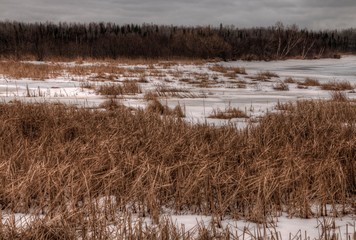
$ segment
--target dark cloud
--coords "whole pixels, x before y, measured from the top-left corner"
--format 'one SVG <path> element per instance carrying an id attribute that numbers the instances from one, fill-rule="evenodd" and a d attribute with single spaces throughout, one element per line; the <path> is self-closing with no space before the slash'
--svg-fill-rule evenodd
<path id="1" fill-rule="evenodd" d="M 34 21 L 48 21 L 57 22 L 61 21 L 74 22 L 95 22 L 99 21 L 120 23 L 147 23 L 189 25 L 217 25 L 221 23 L 238 27 L 269 26 L 281 21 L 287 25 L 296 23 L 301 27 L 315 28 L 348 28 L 356 25 L 356 0 L 251 0 L 247 1 L 243 0 L 182 0 L 178 1 L 170 0 L 59 0 L 0 0 L 0 20 Z"/>

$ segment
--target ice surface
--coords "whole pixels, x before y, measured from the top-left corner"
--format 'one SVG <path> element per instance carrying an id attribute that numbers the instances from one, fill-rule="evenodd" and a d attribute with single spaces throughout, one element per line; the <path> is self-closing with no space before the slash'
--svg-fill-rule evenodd
<path id="1" fill-rule="evenodd" d="M 145 107 L 147 103 L 143 98 L 145 92 L 156 90 L 156 86 L 161 86 L 188 90 L 193 97 L 162 97 L 161 102 L 171 107 L 179 104 L 185 108 L 187 121 L 195 123 L 211 123 L 217 125 L 232 123 L 244 126 L 245 119 L 219 120 L 208 118 L 214 108 L 224 109 L 229 106 L 238 108 L 244 111 L 251 117 L 258 117 L 269 111 L 274 111 L 274 107 L 278 102 L 282 103 L 302 99 L 325 99 L 330 97 L 330 92 L 322 90 L 317 87 L 309 87 L 305 89 L 297 88 L 297 84 L 289 84 L 289 91 L 278 91 L 273 89 L 273 85 L 282 81 L 287 77 L 292 77 L 296 80 L 301 81 L 307 77 L 318 79 L 321 83 L 331 81 L 348 81 L 355 85 L 356 79 L 355 56 L 344 56 L 340 59 L 300 60 L 272 61 L 268 62 L 255 61 L 249 62 L 243 61 L 212 63 L 207 63 L 202 65 L 186 64 L 173 64 L 166 66 L 158 64 L 154 64 L 154 70 L 159 72 L 165 77 L 150 74 L 149 66 L 143 64 L 139 65 L 117 64 L 120 68 L 145 70 L 149 83 L 140 83 L 144 94 L 124 96 L 123 104 L 133 107 Z M 60 102 L 88 107 L 98 107 L 106 98 L 98 95 L 92 90 L 85 89 L 80 86 L 82 81 L 89 78 L 89 76 L 73 76 L 64 74 L 58 78 L 42 81 L 27 79 L 10 79 L 0 75 L 0 99 L 7 102 L 15 100 L 20 100 L 36 102 L 48 101 L 53 102 Z M 212 71 L 209 67 L 217 64 L 227 67 L 245 67 L 247 75 L 237 74 L 236 79 L 230 79 L 221 73 Z M 187 83 L 180 80 L 189 79 L 196 82 L 198 74 L 205 74 L 210 80 L 215 79 L 216 83 L 207 88 Z M 260 81 L 252 81 L 250 77 L 265 71 L 277 73 L 279 77 L 266 82 Z M 236 88 L 236 81 L 246 81 L 245 88 Z M 113 81 L 119 82 L 128 79 L 134 79 L 135 77 L 122 76 Z M 78 65 L 74 61 L 67 63 L 56 63 L 71 67 Z M 356 92 L 347 92 L 349 98 L 356 98 Z M 83 62 L 81 66 L 90 66 L 96 64 Z M 52 64 L 40 62 L 29 62 L 35 64 Z M 95 83 L 99 85 L 104 83 Z"/>

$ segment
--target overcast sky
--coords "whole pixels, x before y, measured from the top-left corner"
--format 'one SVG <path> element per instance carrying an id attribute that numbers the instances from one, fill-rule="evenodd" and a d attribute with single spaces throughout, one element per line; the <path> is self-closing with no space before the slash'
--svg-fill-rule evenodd
<path id="1" fill-rule="evenodd" d="M 120 24 L 133 23 L 141 24 L 145 23 L 183 25 L 212 25 L 217 26 L 221 23 L 238 27 L 270 26 L 281 20 L 285 25 L 296 24 L 302 28 L 306 27 L 312 29 L 334 29 L 356 27 L 356 0 L 214 0 L 117 0 L 0 0 L 0 20 L 4 20 L 32 22 L 43 22 L 47 21 L 54 22 L 112 22 Z"/>

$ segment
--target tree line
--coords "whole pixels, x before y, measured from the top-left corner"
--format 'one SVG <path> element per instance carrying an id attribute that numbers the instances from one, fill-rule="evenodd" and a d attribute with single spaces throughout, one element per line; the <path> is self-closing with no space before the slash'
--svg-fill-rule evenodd
<path id="1" fill-rule="evenodd" d="M 120 25 L 111 23 L 89 23 L 85 24 L 79 23 L 29 23 L 2 21 L 0 25 L 0 56 L 6 58 L 10 57 L 20 59 L 33 55 L 37 60 L 42 60 L 54 58 L 118 58 L 123 57 L 134 58 L 138 57 L 149 58 L 220 58 L 224 60 L 244 59 L 249 60 L 268 60 L 294 58 L 313 58 L 334 57 L 342 53 L 356 53 L 356 29 L 349 29 L 340 31 L 336 30 L 312 31 L 305 29 L 300 29 L 295 25 L 285 26 L 280 22 L 271 27 L 245 28 L 241 29 L 231 26 L 220 25 L 220 27 L 202 26 L 191 27 L 148 24 L 137 25 L 133 24 Z"/>

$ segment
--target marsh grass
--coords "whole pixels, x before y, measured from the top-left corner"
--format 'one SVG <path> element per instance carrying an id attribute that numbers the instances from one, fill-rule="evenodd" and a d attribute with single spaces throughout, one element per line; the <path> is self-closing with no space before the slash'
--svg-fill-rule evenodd
<path id="1" fill-rule="evenodd" d="M 353 90 L 355 87 L 351 85 L 351 83 L 347 81 L 332 81 L 327 83 L 321 84 L 321 90 L 336 91 Z"/>
<path id="2" fill-rule="evenodd" d="M 162 114 L 160 106 L 154 108 L 160 111 L 146 109 L 133 111 L 124 107 L 114 108 L 110 110 L 77 108 L 58 104 L 27 104 L 16 101 L 10 104 L 0 104 L 0 202 L 3 212 L 30 214 L 43 217 L 24 227 L 18 228 L 10 218 L 8 224 L 0 224 L 1 239 L 106 239 L 116 233 L 119 238 L 155 239 L 160 236 L 164 239 L 183 234 L 182 230 L 160 221 L 160 217 L 165 207 L 177 213 L 187 212 L 211 215 L 219 219 L 225 216 L 247 219 L 259 223 L 266 223 L 270 217 L 285 211 L 291 216 L 306 218 L 325 215 L 323 211 L 312 211 L 311 207 L 316 205 L 323 210 L 328 203 L 333 211 L 326 214 L 332 217 L 355 211 L 356 167 L 355 157 L 356 143 L 356 107 L 352 101 L 302 101 L 289 105 L 285 111 L 267 114 L 256 123 L 238 131 L 234 126 L 215 127 L 204 124 L 192 125 L 177 117 Z M 223 230 L 215 231 L 202 227 L 193 235 L 185 235 L 188 240 L 200 235 L 204 239 L 216 239 L 219 233 L 227 233 Z M 131 213 L 143 217 L 150 217 L 157 227 L 145 228 L 145 224 L 127 225 L 133 221 Z M 107 226 L 117 226 L 112 232 Z"/>
<path id="3" fill-rule="evenodd" d="M 288 84 L 287 84 L 284 82 L 280 81 L 274 84 L 273 85 L 273 89 L 279 91 L 289 91 L 289 87 Z"/>
<path id="4" fill-rule="evenodd" d="M 283 111 L 292 110 L 294 107 L 292 103 L 291 102 L 283 103 L 282 103 L 278 101 L 278 102 L 275 107 L 276 110 Z"/>
<path id="5" fill-rule="evenodd" d="M 298 82 L 298 85 L 300 85 L 304 87 L 313 86 L 319 86 L 322 84 L 319 81 L 319 80 L 311 78 L 307 77 L 309 78 L 304 78 L 306 79 L 302 82 Z"/>
<path id="6" fill-rule="evenodd" d="M 136 81 L 124 81 L 126 82 L 118 83 L 112 83 L 100 85 L 95 88 L 95 90 L 98 94 L 102 95 L 111 96 L 125 95 L 129 94 L 129 95 L 142 93 L 141 87 L 139 85 Z"/>
<path id="7" fill-rule="evenodd" d="M 215 75 L 212 76 L 212 77 L 205 73 L 193 73 L 192 76 L 192 78 L 183 78 L 178 81 L 182 82 L 187 83 L 192 85 L 196 87 L 203 88 L 210 88 L 215 86 L 219 83 L 218 81 L 219 77 Z"/>
<path id="8" fill-rule="evenodd" d="M 223 76 L 230 79 L 235 79 L 236 77 L 236 73 L 231 71 L 224 73 Z"/>
<path id="9" fill-rule="evenodd" d="M 262 71 L 258 73 L 260 74 L 258 75 L 260 75 L 264 76 L 270 79 L 271 78 L 279 78 L 279 75 L 276 73 L 269 71 Z"/>
<path id="10" fill-rule="evenodd" d="M 111 110 L 118 110 L 120 108 L 125 108 L 125 106 L 120 103 L 117 99 L 113 98 L 110 98 L 106 100 L 99 105 L 99 108 L 103 108 L 110 111 Z"/>
<path id="11" fill-rule="evenodd" d="M 159 97 L 167 97 L 186 98 L 195 98 L 202 97 L 189 91 L 188 89 L 184 88 L 172 87 L 162 84 L 158 85 L 157 84 L 154 94 Z"/>
<path id="12" fill-rule="evenodd" d="M 331 100 L 337 102 L 348 102 L 349 100 L 349 99 L 346 94 L 345 92 L 341 91 L 331 91 L 330 94 Z"/>
<path id="13" fill-rule="evenodd" d="M 247 73 L 245 68 L 243 67 L 231 67 L 230 70 L 231 70 L 237 74 L 239 74 L 246 75 Z"/>
<path id="14" fill-rule="evenodd" d="M 297 83 L 297 82 L 294 78 L 290 77 L 286 77 L 288 78 L 285 78 L 284 83 L 291 83 L 289 84 Z"/>
<path id="15" fill-rule="evenodd" d="M 14 61 L 0 61 L 0 74 L 7 78 L 19 79 L 26 78 L 37 80 L 44 80 L 61 76 L 64 77 L 86 77 L 93 81 L 101 82 L 105 82 L 117 80 L 120 77 L 138 77 L 140 82 L 146 82 L 145 75 L 149 67 L 145 68 L 139 68 L 131 64 L 132 61 L 125 62 L 111 61 L 86 61 L 85 64 L 79 60 L 73 65 L 60 62 L 42 62 L 38 63 Z M 156 69 L 152 69 L 153 72 Z"/>
<path id="16" fill-rule="evenodd" d="M 51 78 L 55 78 L 61 75 L 62 71 L 63 71 L 63 67 L 58 64 L 35 64 L 23 62 L 13 61 L 0 61 L 0 74 L 7 78 L 18 79 L 28 78 L 36 80 L 45 80 Z"/>
<path id="17" fill-rule="evenodd" d="M 185 114 L 182 107 L 179 105 L 178 105 L 172 109 L 170 108 L 166 105 L 164 106 L 158 99 L 153 97 L 154 98 L 150 99 L 148 104 L 146 108 L 146 111 L 150 113 L 156 113 L 160 115 L 169 116 L 173 116 L 181 118 L 185 117 Z"/>
<path id="18" fill-rule="evenodd" d="M 235 78 L 236 76 L 236 74 L 243 74 L 243 75 L 247 74 L 246 71 L 246 69 L 242 67 L 227 67 L 217 64 L 214 65 L 209 67 L 209 70 L 220 73 L 224 74 L 226 77 L 230 77 Z"/>
<path id="19" fill-rule="evenodd" d="M 243 111 L 239 109 L 234 107 L 229 106 L 222 110 L 218 108 L 217 109 L 213 109 L 212 113 L 209 116 L 209 118 L 223 119 L 242 118 L 248 118 L 248 115 Z"/>
<path id="20" fill-rule="evenodd" d="M 85 89 L 94 90 L 96 89 L 96 85 L 95 82 L 89 81 L 85 80 L 87 81 L 81 81 L 79 84 L 79 85 L 82 90 Z"/>
<path id="21" fill-rule="evenodd" d="M 214 65 L 209 67 L 209 70 L 216 72 L 222 73 L 226 73 L 228 72 L 228 68 L 221 65 L 216 64 Z"/>
<path id="22" fill-rule="evenodd" d="M 247 77 L 255 81 L 264 81 L 266 82 L 271 81 L 272 78 L 279 78 L 279 75 L 273 72 L 267 71 L 261 71 L 256 74 L 257 75 L 251 76 L 249 76 Z"/>
<path id="23" fill-rule="evenodd" d="M 111 96 L 115 96 L 122 95 L 123 93 L 123 88 L 121 84 L 115 83 L 109 83 L 111 84 L 107 84 L 99 85 L 95 90 L 98 94 L 102 95 Z"/>
<path id="24" fill-rule="evenodd" d="M 184 93 L 190 92 L 187 89 L 175 87 L 168 86 L 164 84 L 160 84 L 156 86 L 156 93 L 157 91 L 158 95 L 162 95 L 163 97 L 167 92 L 167 94 L 171 94 L 175 95 L 173 94 L 181 92 Z"/>

